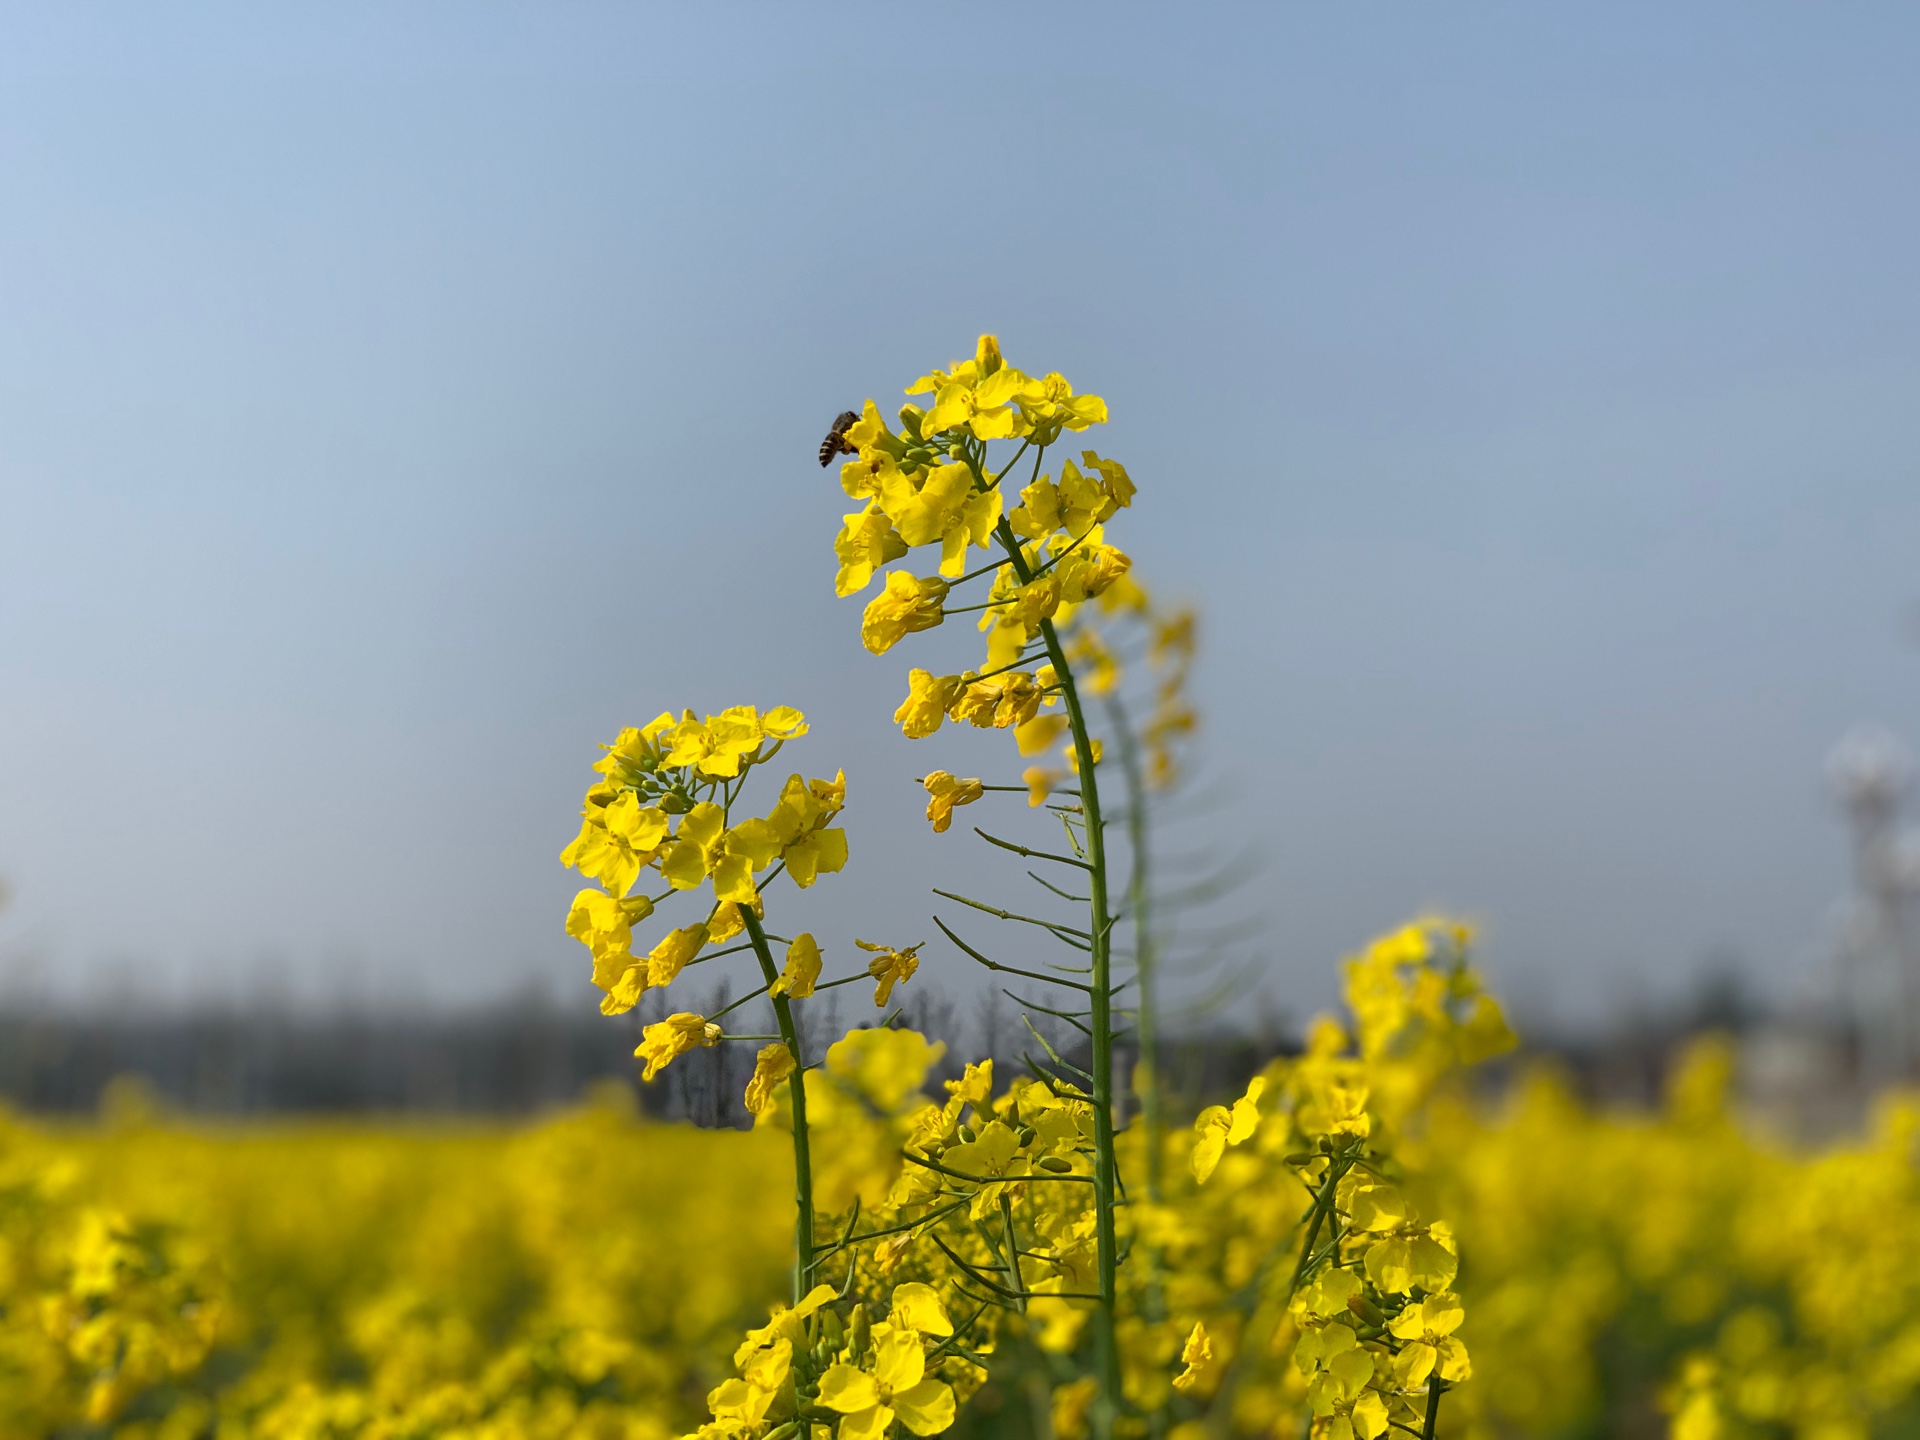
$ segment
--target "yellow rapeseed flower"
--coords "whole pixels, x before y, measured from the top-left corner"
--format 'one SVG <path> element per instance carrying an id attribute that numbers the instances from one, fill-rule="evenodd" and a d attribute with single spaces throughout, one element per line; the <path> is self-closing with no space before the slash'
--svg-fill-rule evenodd
<path id="1" fill-rule="evenodd" d="M 632 926 L 647 917 L 653 910 L 652 900 L 644 896 L 618 898 L 598 889 L 583 889 L 576 894 L 566 920 L 566 932 L 587 946 L 598 964 L 602 962 L 625 964 L 632 942 Z"/>
<path id="2" fill-rule="evenodd" d="M 646 1062 L 642 1079 L 649 1082 L 673 1059 L 696 1048 L 710 1048 L 719 1042 L 723 1032 L 721 1026 L 696 1013 L 680 1012 L 643 1029 L 643 1042 L 634 1053 Z"/>
<path id="3" fill-rule="evenodd" d="M 806 998 L 812 995 L 822 968 L 821 950 L 811 933 L 801 932 L 789 943 L 783 972 L 768 989 L 771 996 L 785 994 L 797 998 Z"/>
<path id="4" fill-rule="evenodd" d="M 911 978 L 918 968 L 917 954 L 923 943 L 901 950 L 856 939 L 854 943 L 862 949 L 874 953 L 875 957 L 868 965 L 869 974 L 878 981 L 875 996 L 875 1007 L 885 1007 L 896 984 Z"/>
<path id="5" fill-rule="evenodd" d="M 1184 1368 L 1171 1382 L 1175 1389 L 1186 1393 L 1197 1389 L 1214 1356 L 1210 1338 L 1203 1323 L 1196 1322 L 1183 1347 L 1180 1358 Z"/>
<path id="6" fill-rule="evenodd" d="M 731 779 L 739 774 L 742 760 L 757 749 L 766 734 L 758 713 L 752 706 L 738 706 L 708 717 L 703 721 L 696 720 L 691 710 L 686 711 L 681 722 L 661 737 L 669 748 L 665 758 L 668 765 L 694 768 L 700 775 Z"/>
<path id="7" fill-rule="evenodd" d="M 946 581 L 935 577 L 916 577 L 904 570 L 888 573 L 883 591 L 868 604 L 862 619 L 862 642 L 874 654 L 884 653 L 908 634 L 936 627 L 944 620 L 943 603 L 950 587 Z"/>
<path id="8" fill-rule="evenodd" d="M 795 1069 L 794 1057 L 784 1042 L 776 1042 L 765 1046 L 758 1053 L 755 1069 L 745 1091 L 744 1106 L 751 1113 L 758 1117 L 773 1107 L 775 1087 L 788 1078 Z"/>
<path id="9" fill-rule="evenodd" d="M 716 898 L 752 904 L 758 896 L 752 876 L 771 863 L 779 851 L 778 839 L 764 821 L 751 821 L 728 830 L 721 806 L 701 801 L 684 816 L 660 862 L 661 873 L 674 888 L 683 890 L 695 888 L 711 875 Z"/>
<path id="10" fill-rule="evenodd" d="M 770 842 L 800 889 L 810 887 L 820 873 L 836 873 L 844 867 L 848 854 L 845 830 L 827 828 L 845 804 L 845 771 L 839 771 L 833 781 L 818 779 L 806 782 L 798 773 L 789 777 L 776 804 L 764 821 L 747 821 L 740 830 L 751 828 L 756 839 Z"/>
<path id="11" fill-rule="evenodd" d="M 984 783 L 976 778 L 962 780 L 941 769 L 924 777 L 923 784 L 930 798 L 925 812 L 935 833 L 944 833 L 950 826 L 954 808 L 972 803 L 984 794 Z"/>
<path id="12" fill-rule="evenodd" d="M 875 497 L 862 510 L 845 515 L 842 528 L 834 543 L 835 553 L 841 564 L 835 580 L 835 593 L 842 597 L 857 593 L 869 584 L 874 574 L 885 565 L 906 555 L 909 548 Z"/>
<path id="13" fill-rule="evenodd" d="M 895 1328 L 883 1336 L 876 1334 L 870 1373 L 842 1361 L 829 1367 L 819 1380 L 818 1403 L 841 1413 L 837 1440 L 885 1440 L 895 1419 L 917 1436 L 936 1435 L 953 1425 L 957 1402 L 950 1386 L 925 1374 L 925 1352 L 916 1332 Z"/>
<path id="14" fill-rule="evenodd" d="M 1405 1308 L 1390 1322 L 1389 1329 L 1397 1337 L 1408 1342 L 1395 1359 L 1395 1375 L 1404 1388 L 1420 1387 L 1437 1368 L 1441 1379 L 1452 1384 L 1466 1379 L 1471 1371 L 1466 1346 L 1452 1335 L 1464 1319 L 1464 1311 L 1456 1295 L 1439 1292 Z"/>
<path id="15" fill-rule="evenodd" d="M 634 792 L 622 792 L 602 807 L 588 807 L 578 836 L 560 853 L 561 862 L 600 882 L 616 896 L 625 896 L 646 866 L 653 861 L 668 832 L 669 818 L 656 807 L 642 806 Z"/>
<path id="16" fill-rule="evenodd" d="M 913 669 L 909 676 L 910 695 L 898 708 L 893 717 L 909 739 L 925 738 L 938 730 L 952 707 L 966 691 L 968 681 L 959 675 L 936 676 L 925 670 Z"/>

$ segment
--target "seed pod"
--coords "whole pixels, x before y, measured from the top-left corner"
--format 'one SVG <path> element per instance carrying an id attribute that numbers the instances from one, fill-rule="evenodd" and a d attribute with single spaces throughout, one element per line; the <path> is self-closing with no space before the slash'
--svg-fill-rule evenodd
<path id="1" fill-rule="evenodd" d="M 1318 1157 L 1308 1152 L 1294 1152 L 1284 1156 L 1284 1163 L 1290 1166 L 1303 1167 L 1312 1164 Z"/>
<path id="2" fill-rule="evenodd" d="M 1030 1146 L 1034 1141 L 1037 1133 L 1031 1126 L 1023 1126 L 1016 1131 L 1018 1144 L 1022 1147 Z"/>
<path id="3" fill-rule="evenodd" d="M 1041 1169 L 1057 1174 L 1071 1173 L 1072 1168 L 1071 1162 L 1063 1158 L 1055 1156 L 1048 1156 L 1039 1160 L 1038 1164 Z"/>

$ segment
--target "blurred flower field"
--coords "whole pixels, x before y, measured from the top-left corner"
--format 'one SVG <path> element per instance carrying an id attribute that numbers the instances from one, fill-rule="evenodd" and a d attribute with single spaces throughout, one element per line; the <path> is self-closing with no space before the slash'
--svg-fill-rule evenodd
<path id="1" fill-rule="evenodd" d="M 54 1127 L 10 1119 L 0 1131 L 0 1434 L 148 1436 L 675 1436 L 697 1426 L 740 1332 L 782 1298 L 790 1259 L 783 1136 L 646 1122 L 612 1090 L 578 1110 L 520 1130 L 315 1125 L 231 1131 L 184 1126 L 126 1104 L 97 1125 Z M 1479 1435 L 1683 1434 L 1887 1435 L 1910 1430 L 1920 1378 L 1920 1200 L 1912 1161 L 1919 1109 L 1890 1099 L 1871 1136 L 1812 1155 L 1751 1138 L 1725 1106 L 1730 1052 L 1708 1043 L 1689 1058 L 1661 1115 L 1598 1115 L 1543 1072 L 1491 1102 L 1443 1085 L 1407 1125 L 1413 1188 L 1453 1218 L 1472 1378 L 1458 1388 L 1452 1428 Z M 1169 1141 L 1170 1211 L 1222 1227 L 1187 1283 L 1205 1290 L 1245 1268 L 1230 1237 L 1254 1234 L 1285 1126 L 1270 1118 L 1202 1187 L 1192 1180 L 1189 1132 Z M 961 1413 L 964 1429 L 1027 1436 L 1052 1423 L 1051 1401 L 1036 1411 L 1013 1364 Z M 1258 1400 L 1237 1429 L 1260 1433 Z"/>

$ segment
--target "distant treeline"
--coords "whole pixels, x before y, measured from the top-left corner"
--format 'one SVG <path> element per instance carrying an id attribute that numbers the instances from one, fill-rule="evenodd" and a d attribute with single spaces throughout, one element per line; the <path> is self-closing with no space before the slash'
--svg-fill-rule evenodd
<path id="1" fill-rule="evenodd" d="M 523 1115 L 573 1103 L 599 1082 L 633 1082 L 648 1112 L 708 1126 L 745 1125 L 749 1120 L 740 1102 L 757 1045 L 730 1045 L 685 1056 L 651 1085 L 637 1086 L 640 1027 L 662 1017 L 658 994 L 651 993 L 633 1013 L 613 1017 L 532 997 L 463 1011 L 213 1009 L 131 1014 L 0 1005 L 0 1101 L 29 1112 L 93 1113 L 114 1081 L 137 1076 L 154 1099 L 172 1109 L 212 1116 L 403 1112 Z M 897 1023 L 937 1034 L 969 1034 L 968 1054 L 948 1053 L 940 1073 L 957 1077 L 965 1060 L 992 1054 L 1004 1077 L 1047 1057 L 1010 1004 L 982 1002 L 964 1019 L 950 1002 L 926 991 L 909 1002 Z M 1286 1042 L 1279 1036 L 1201 1038 L 1168 1047 L 1162 1067 L 1177 1090 L 1210 1094 L 1238 1084 Z M 850 1025 L 878 1023 L 880 1013 L 852 1003 L 827 1012 L 809 1051 Z M 754 1016 L 759 1002 L 735 1011 L 727 1023 L 749 1033 L 772 1029 L 771 1015 Z M 727 995 L 719 990 L 712 997 L 679 997 L 708 1014 L 725 1006 Z M 1062 1035 L 1043 1030 L 1064 1061 L 1086 1060 Z"/>
<path id="2" fill-rule="evenodd" d="M 113 1082 L 132 1075 L 161 1105 L 207 1116 L 402 1113 L 528 1114 L 572 1104 L 599 1082 L 633 1083 L 648 1113 L 712 1127 L 748 1124 L 740 1097 L 755 1060 L 752 1043 L 694 1052 L 674 1064 L 652 1085 L 640 1086 L 634 1053 L 642 1026 L 662 1017 L 664 997 L 654 991 L 633 1013 L 613 1017 L 535 996 L 462 1011 L 211 1009 L 132 1014 L 0 1005 L 0 1101 L 25 1111 L 74 1114 L 95 1112 Z M 1635 1106 L 1654 1104 L 1677 1047 L 1704 1029 L 1753 1032 L 1767 1023 L 1758 1009 L 1720 997 L 1659 1015 L 1640 1014 L 1599 1031 L 1551 1039 L 1535 1034 L 1526 1053 L 1485 1072 L 1494 1085 L 1530 1059 L 1548 1059 L 1590 1100 Z M 1296 1037 L 1276 1018 L 1257 1034 L 1211 1029 L 1170 1039 L 1162 1048 L 1161 1070 L 1175 1108 L 1189 1109 L 1236 1091 L 1270 1057 L 1295 1049 Z M 963 1017 L 952 1002 L 926 990 L 910 999 L 897 1022 L 932 1034 L 965 1035 L 939 1068 L 939 1078 L 956 1077 L 966 1059 L 992 1055 L 1003 1079 L 1047 1058 L 1014 1006 L 983 998 Z M 1844 1032 L 1802 1030 L 1789 1053 L 1763 1045 L 1751 1053 L 1781 1074 L 1759 1088 L 1831 1094 L 1856 1088 L 1857 1058 Z M 843 1029 L 883 1018 L 862 1002 L 827 1009 L 808 1041 L 809 1059 Z M 756 1002 L 733 1012 L 728 1023 L 750 1034 L 772 1029 L 771 1016 Z M 1074 1035 L 1042 1031 L 1068 1065 L 1086 1062 Z M 727 992 L 681 998 L 706 1014 L 726 1006 Z M 1127 1095 L 1134 1056 L 1120 1055 L 1115 1088 Z"/>

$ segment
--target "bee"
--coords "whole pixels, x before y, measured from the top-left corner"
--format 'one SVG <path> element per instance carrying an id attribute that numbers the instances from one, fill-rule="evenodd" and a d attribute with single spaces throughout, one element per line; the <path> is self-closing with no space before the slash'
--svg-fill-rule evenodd
<path id="1" fill-rule="evenodd" d="M 853 411 L 844 411 L 836 418 L 819 448 L 819 464 L 825 468 L 837 454 L 858 454 L 857 448 L 846 439 L 846 431 L 860 419 L 859 414 Z"/>

